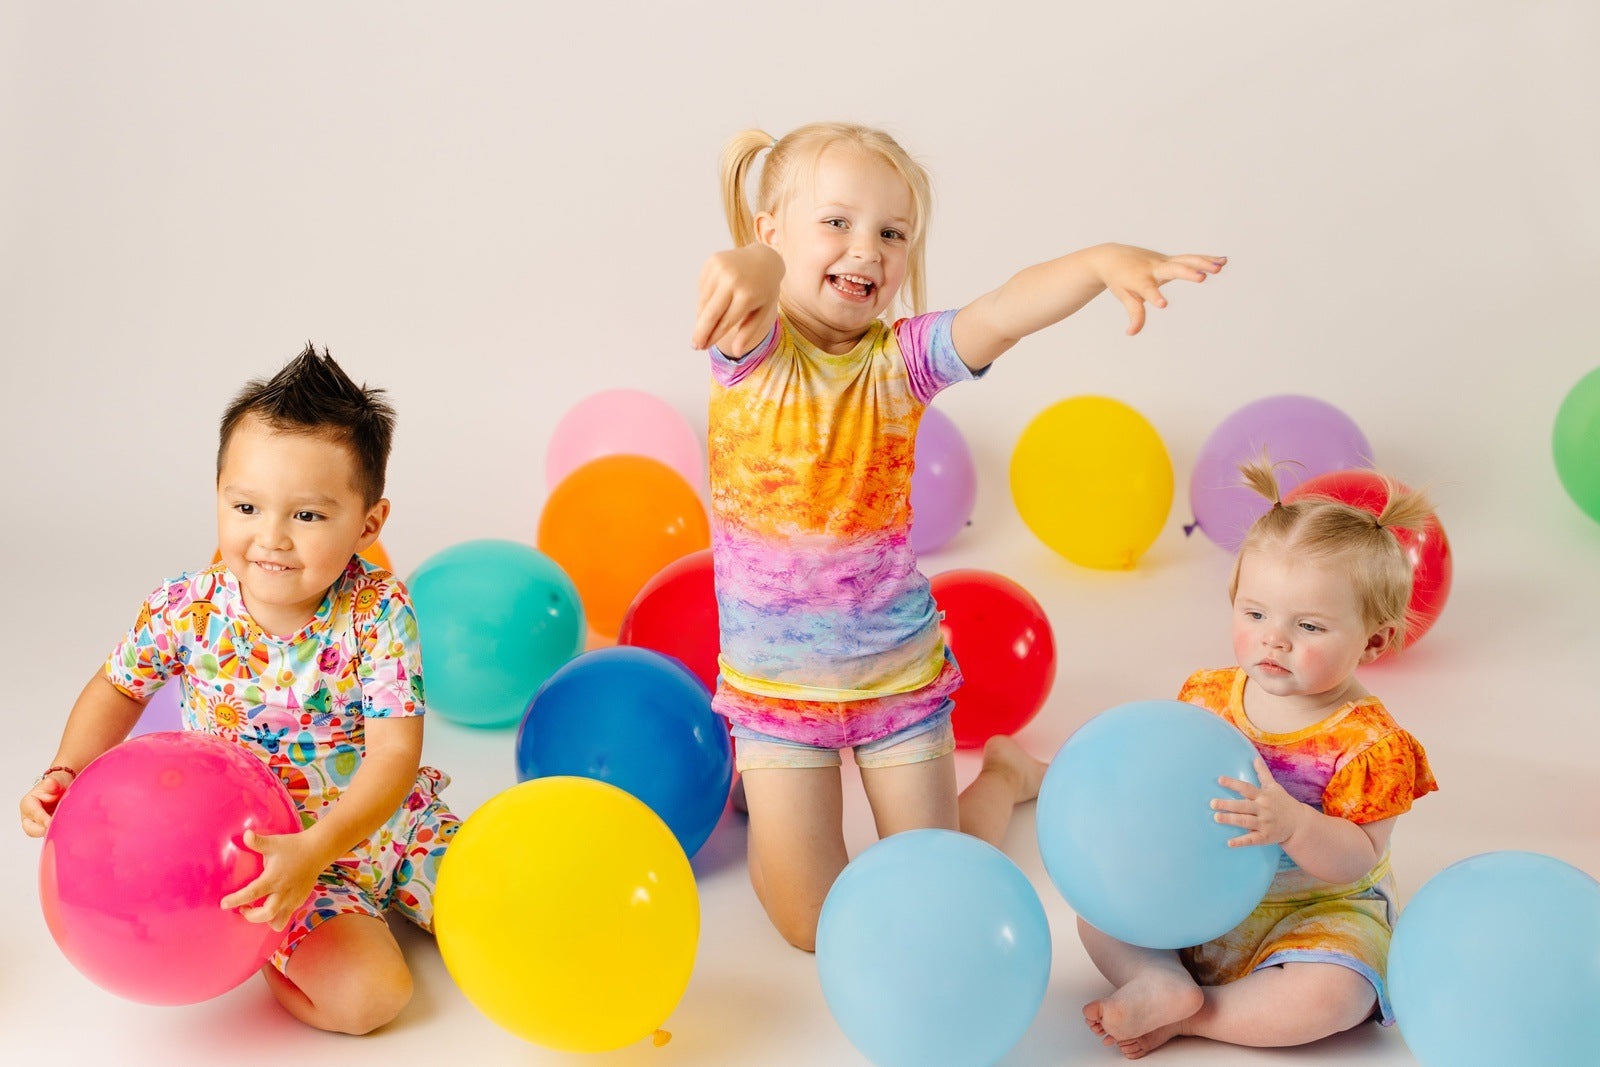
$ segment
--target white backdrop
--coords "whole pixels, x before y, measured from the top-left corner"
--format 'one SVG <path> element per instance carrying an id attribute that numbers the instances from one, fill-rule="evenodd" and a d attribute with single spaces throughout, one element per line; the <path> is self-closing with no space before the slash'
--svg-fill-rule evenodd
<path id="1" fill-rule="evenodd" d="M 985 381 L 939 399 L 973 444 L 981 482 L 975 523 L 924 568 L 986 567 L 1020 580 L 1049 610 L 1061 653 L 1056 691 L 1021 740 L 1046 756 L 1091 714 L 1128 699 L 1171 696 L 1190 669 L 1228 663 L 1224 552 L 1183 534 L 1188 470 L 1209 429 L 1248 399 L 1304 392 L 1338 405 L 1363 427 L 1382 467 L 1434 489 L 1457 564 L 1451 603 L 1426 641 L 1365 679 L 1428 748 L 1443 788 L 1400 823 L 1395 862 L 1406 894 L 1448 862 L 1493 848 L 1534 848 L 1600 874 L 1592 612 L 1600 586 L 1600 529 L 1565 499 L 1550 463 L 1550 423 L 1564 392 L 1598 361 L 1589 297 L 1600 249 L 1597 9 L 1573 2 L 892 5 L 823 1 L 800 5 L 650 4 L 7 4 L 0 8 L 0 442 L 5 454 L 3 719 L 12 730 L 0 780 L 16 796 L 50 757 L 71 700 L 157 581 L 210 560 L 215 417 L 234 390 L 315 340 L 358 378 L 389 388 L 401 414 L 384 542 L 403 575 L 434 551 L 474 536 L 531 540 L 543 497 L 544 442 L 561 413 L 590 392 L 623 383 L 661 395 L 703 429 L 706 361 L 687 347 L 699 263 L 727 241 L 716 193 L 716 153 L 736 130 L 840 117 L 888 127 L 932 170 L 937 193 L 929 255 L 931 304 L 954 307 L 1033 262 L 1106 239 L 1231 256 L 1227 270 L 1202 288 L 1171 286 L 1171 307 L 1132 340 L 1110 300 L 1018 345 Z M 253 1063 L 337 1055 L 361 1062 L 470 1052 L 482 1063 L 567 1063 L 499 1032 L 460 997 L 426 938 L 404 939 L 419 976 L 418 1000 L 396 1026 L 359 1044 L 311 1033 L 279 1013 L 258 981 L 202 1007 L 154 1010 L 120 1002 L 78 976 L 51 944 L 34 896 L 37 842 L 0 833 L 0 896 L 13 920 L 0 937 L 0 1022 L 9 1048 L 66 1062 Z M 699 965 L 663 1049 L 644 1043 L 598 1061 L 653 1064 L 857 1062 L 822 1001 L 813 962 L 771 933 L 744 879 L 744 824 L 730 814 L 696 861 L 704 916 Z M 1051 401 L 1082 392 L 1114 395 L 1144 412 L 1168 443 L 1180 487 L 1166 530 L 1137 570 L 1113 575 L 1074 568 L 1031 538 L 1010 504 L 1006 461 L 1023 424 Z M 1040 890 L 1057 936 L 1045 1009 L 1007 1064 L 1113 1061 L 1078 1023 L 1078 1006 L 1106 988 L 1075 941 L 1071 914 L 1043 874 L 1027 808 L 1006 845 Z M 433 719 L 426 755 L 456 777 L 450 797 L 465 812 L 514 781 L 510 731 L 476 732 Z M 1369 1026 L 1295 1057 L 1296 1062 L 1410 1062 L 1399 1035 Z M 1185 1041 L 1159 1054 L 1175 1064 L 1274 1063 L 1290 1058 Z M 872 840 L 858 790 L 847 808 L 853 846 Z"/>

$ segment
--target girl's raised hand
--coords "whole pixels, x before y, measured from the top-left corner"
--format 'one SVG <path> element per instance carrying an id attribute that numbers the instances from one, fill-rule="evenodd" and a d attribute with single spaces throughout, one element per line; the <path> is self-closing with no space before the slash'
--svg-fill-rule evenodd
<path id="1" fill-rule="evenodd" d="M 220 906 L 225 909 L 235 909 L 250 922 L 267 922 L 275 930 L 283 930 L 309 896 L 323 866 L 309 834 L 258 835 L 252 830 L 245 830 L 244 845 L 261 854 L 264 862 L 263 873 L 252 882 L 222 899 Z"/>
<path id="2" fill-rule="evenodd" d="M 766 336 L 777 316 L 779 285 L 784 274 L 783 260 L 767 245 L 756 243 L 715 254 L 707 260 L 699 281 L 696 320 L 690 343 L 696 349 L 705 349 L 712 344 L 729 356 L 741 356 L 753 350 Z"/>
<path id="3" fill-rule="evenodd" d="M 1261 786 L 1224 776 L 1217 779 L 1221 786 L 1240 795 L 1241 799 L 1213 799 L 1211 804 L 1216 822 L 1243 828 L 1249 832 L 1229 839 L 1229 848 L 1286 843 L 1304 824 L 1308 815 L 1315 814 L 1314 810 L 1294 798 L 1276 782 L 1265 762 L 1258 756 L 1253 763 Z"/>
<path id="4" fill-rule="evenodd" d="M 1138 334 L 1145 324 L 1145 303 L 1157 308 L 1165 308 L 1167 303 L 1159 287 L 1173 280 L 1186 280 L 1197 283 L 1204 281 L 1207 275 L 1218 273 L 1226 263 L 1226 257 L 1195 255 L 1172 256 L 1133 246 L 1112 244 L 1101 247 L 1100 274 L 1105 287 L 1124 304 L 1129 316 L 1128 335 Z"/>

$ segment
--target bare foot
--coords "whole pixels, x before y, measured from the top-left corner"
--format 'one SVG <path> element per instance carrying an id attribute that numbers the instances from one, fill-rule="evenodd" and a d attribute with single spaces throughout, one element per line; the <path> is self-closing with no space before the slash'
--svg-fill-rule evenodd
<path id="1" fill-rule="evenodd" d="M 1204 994 L 1186 973 L 1161 968 L 1143 971 L 1108 997 L 1086 1004 L 1083 1009 L 1085 1022 L 1093 1032 L 1102 1036 L 1104 1044 L 1122 1044 L 1153 1036 L 1153 1031 L 1176 1024 L 1196 1013 L 1203 1006 Z M 1149 1051 L 1174 1035 L 1168 1034 L 1144 1051 Z"/>
<path id="2" fill-rule="evenodd" d="M 1124 1057 L 1131 1060 L 1142 1058 L 1181 1033 L 1181 1020 L 1158 1028 L 1138 1037 L 1117 1042 L 1118 1048 Z"/>
<path id="3" fill-rule="evenodd" d="M 1009 736 L 998 735 L 992 737 L 986 742 L 983 754 L 983 771 L 999 774 L 1012 783 L 1015 790 L 1014 803 L 1018 804 L 1037 798 L 1048 764 L 1033 757 Z"/>

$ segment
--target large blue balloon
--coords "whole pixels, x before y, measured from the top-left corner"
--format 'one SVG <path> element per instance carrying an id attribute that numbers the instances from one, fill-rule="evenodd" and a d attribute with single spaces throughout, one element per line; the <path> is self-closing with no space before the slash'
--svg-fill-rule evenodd
<path id="1" fill-rule="evenodd" d="M 976 838 L 946 830 L 928 829 L 898 833 L 871 846 L 847 866 L 830 890 L 820 915 L 816 947 L 817 964 L 824 996 L 836 1020 L 854 1045 L 879 1067 L 934 1067 L 994 1064 L 1019 1041 L 1037 1015 L 1047 987 L 1051 963 L 1051 940 L 1045 912 L 1029 880 L 1005 854 Z"/>
<path id="2" fill-rule="evenodd" d="M 582 649 L 586 632 L 582 607 L 574 584 L 555 562 L 528 545 L 505 540 L 485 539 L 461 543 L 427 557 L 408 581 L 420 632 L 428 710 L 473 727 L 506 726 L 515 722 L 540 684 Z"/>
<path id="3" fill-rule="evenodd" d="M 1255 783 L 1255 747 L 1237 729 L 1208 711 L 1173 699 L 1126 703 L 1095 716 L 1068 739 L 1049 766 L 1038 801 L 1037 830 L 1042 856 L 1051 879 L 1078 915 L 1101 931 L 1127 943 L 1161 950 L 1197 945 L 1230 931 L 1260 903 L 1275 874 L 1283 851 L 1277 846 L 1230 848 L 1226 842 L 1243 831 L 1215 822 L 1211 799 L 1238 797 L 1218 784 L 1219 775 Z"/>
<path id="4" fill-rule="evenodd" d="M 551 675 L 529 702 L 516 741 L 518 781 L 557 775 L 580 776 L 607 782 L 643 800 L 672 830 L 686 854 L 692 857 L 712 832 L 728 799 L 733 769 L 730 739 L 722 720 L 711 710 L 710 695 L 701 681 L 677 660 L 648 649 L 619 646 L 590 651 L 570 661 Z"/>
<path id="5" fill-rule="evenodd" d="M 1400 1031 L 1419 1063 L 1441 1067 L 1502 1067 L 1509 1064 L 1600 1064 L 1600 884 L 1583 872 L 1551 857 L 1523 851 L 1501 851 L 1475 856 L 1445 868 L 1421 887 L 1402 913 L 1394 933 L 1387 967 L 1390 995 Z"/>

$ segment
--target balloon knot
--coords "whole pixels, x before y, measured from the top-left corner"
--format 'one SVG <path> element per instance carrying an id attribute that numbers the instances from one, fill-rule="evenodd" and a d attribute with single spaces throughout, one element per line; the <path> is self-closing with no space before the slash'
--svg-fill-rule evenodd
<path id="1" fill-rule="evenodd" d="M 672 1038 L 672 1033 L 663 1029 L 655 1029 L 652 1034 L 652 1042 L 654 1047 L 664 1047 Z"/>
<path id="2" fill-rule="evenodd" d="M 1182 528 L 1186 537 L 1191 536 L 1194 531 L 1199 525 L 1198 518 L 1192 522 L 1183 526 Z"/>

